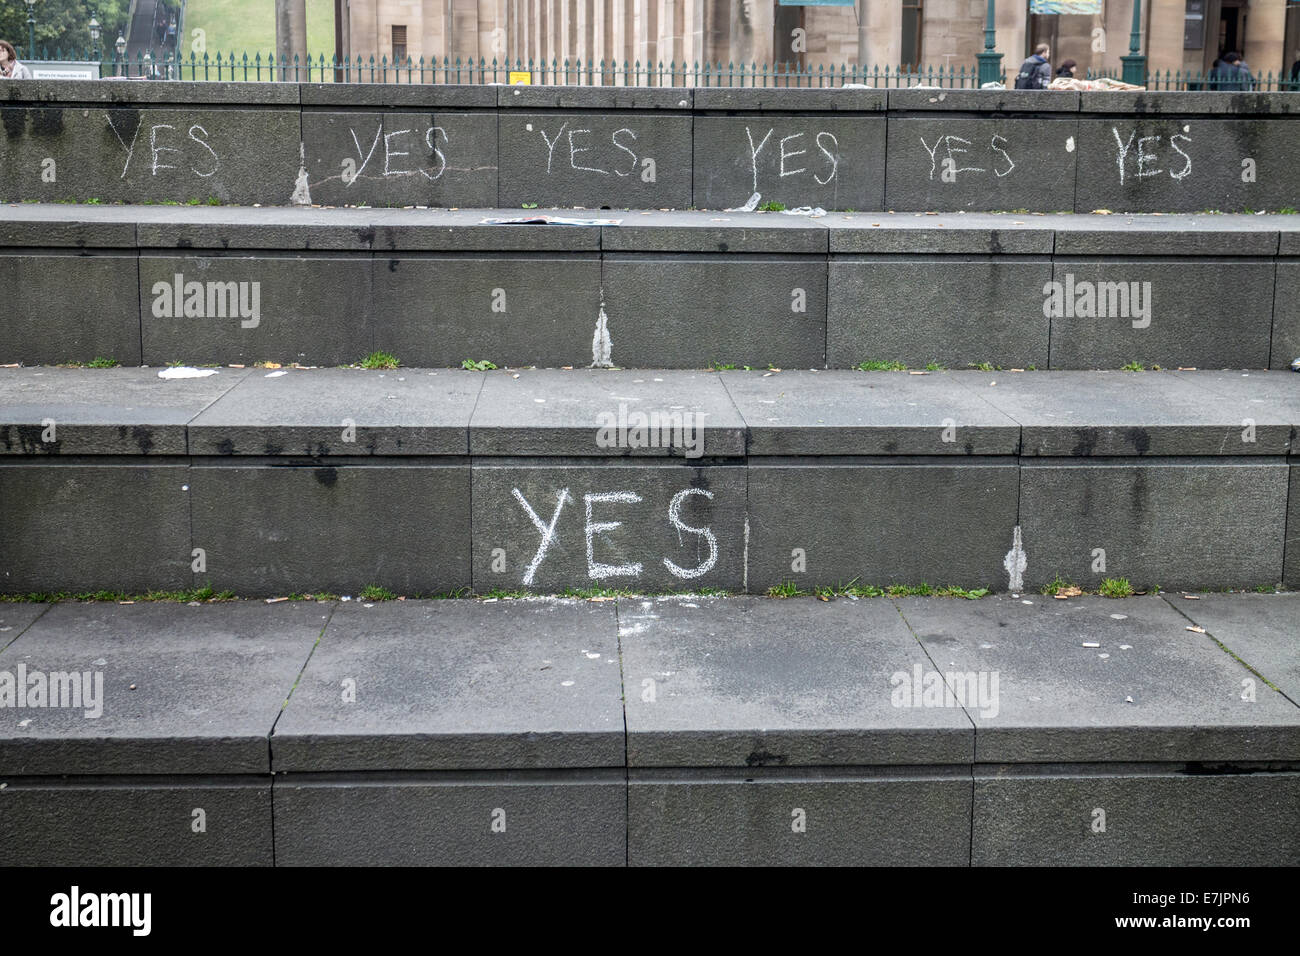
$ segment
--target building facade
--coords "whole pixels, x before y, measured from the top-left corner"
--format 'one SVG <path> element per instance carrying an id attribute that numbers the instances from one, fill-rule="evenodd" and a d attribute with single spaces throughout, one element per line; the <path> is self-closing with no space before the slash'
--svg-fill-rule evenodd
<path id="1" fill-rule="evenodd" d="M 502 60 L 668 63 L 789 63 L 806 69 L 861 64 L 880 66 L 972 67 L 984 44 L 986 0 L 857 0 L 857 6 L 788 5 L 782 0 L 335 0 L 341 53 L 357 56 Z M 1254 71 L 1289 73 L 1300 54 L 1300 3 L 1283 0 L 1142 0 L 1142 45 L 1151 71 L 1206 71 L 1221 53 L 1236 49 Z M 1050 43 L 1053 63 L 1072 58 L 1083 71 L 1118 71 L 1129 46 L 1134 0 L 999 0 L 996 13 L 997 47 L 1010 74 L 1038 41 Z M 1097 9 L 1095 13 L 1031 13 L 1032 7 Z"/>

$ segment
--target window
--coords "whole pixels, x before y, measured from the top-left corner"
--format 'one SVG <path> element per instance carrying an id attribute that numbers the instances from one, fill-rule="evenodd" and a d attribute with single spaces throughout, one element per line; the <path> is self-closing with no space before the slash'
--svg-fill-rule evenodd
<path id="1" fill-rule="evenodd" d="M 923 19 L 922 0 L 902 0 L 902 25 L 901 60 L 904 67 L 920 68 L 921 60 L 922 33 Z"/>
<path id="2" fill-rule="evenodd" d="M 392 38 L 393 60 L 400 63 L 405 61 L 407 57 L 407 29 L 405 25 L 392 25 Z"/>
<path id="3" fill-rule="evenodd" d="M 1184 49 L 1202 49 L 1204 45 L 1204 0 L 1186 0 L 1184 38 Z"/>

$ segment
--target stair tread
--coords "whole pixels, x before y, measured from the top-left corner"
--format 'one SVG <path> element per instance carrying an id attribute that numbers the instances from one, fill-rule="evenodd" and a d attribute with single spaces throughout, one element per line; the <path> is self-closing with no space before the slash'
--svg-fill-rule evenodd
<path id="1" fill-rule="evenodd" d="M 1174 594 L 1127 599 L 1001 595 L 974 601 L 946 598 L 625 597 L 595 602 L 571 599 L 226 602 L 194 606 L 167 603 L 61 602 L 35 618 L 27 605 L 0 605 L 0 617 L 19 632 L 0 653 L 0 672 L 102 672 L 102 714 L 92 720 L 70 707 L 15 708 L 0 729 L 8 776 L 596 768 L 917 767 L 941 765 L 1300 761 L 1300 668 L 1289 650 L 1300 621 L 1300 593 L 1278 595 L 1204 594 L 1195 602 Z M 977 675 L 969 696 L 916 699 L 934 673 Z M 1240 697 L 1248 680 L 1257 699 Z"/>
<path id="2" fill-rule="evenodd" d="M 0 368 L 0 455 L 58 454 L 628 456 L 728 457 L 798 455 L 1022 455 L 1051 457 L 1153 455 L 1277 455 L 1289 453 L 1300 419 L 1300 378 L 1285 371 L 935 371 L 922 373 L 801 370 L 719 372 L 645 369 L 520 369 L 476 373 L 455 369 L 199 369 L 203 377 L 166 379 L 173 369 Z M 54 442 L 41 439 L 48 422 L 55 422 Z M 688 449 L 697 433 L 706 446 Z"/>

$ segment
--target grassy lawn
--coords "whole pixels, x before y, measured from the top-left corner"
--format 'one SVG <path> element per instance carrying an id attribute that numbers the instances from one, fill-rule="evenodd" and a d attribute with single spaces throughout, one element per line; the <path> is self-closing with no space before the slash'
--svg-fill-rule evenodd
<path id="1" fill-rule="evenodd" d="M 260 52 L 264 59 L 275 50 L 274 4 L 266 0 L 188 0 L 181 49 L 182 57 L 188 61 L 194 39 L 192 30 L 204 29 L 208 55 L 214 56 L 219 52 L 224 58 L 233 52 L 240 57 L 246 50 L 250 57 Z M 307 0 L 308 53 L 316 60 L 323 54 L 329 59 L 334 56 L 334 0 Z"/>

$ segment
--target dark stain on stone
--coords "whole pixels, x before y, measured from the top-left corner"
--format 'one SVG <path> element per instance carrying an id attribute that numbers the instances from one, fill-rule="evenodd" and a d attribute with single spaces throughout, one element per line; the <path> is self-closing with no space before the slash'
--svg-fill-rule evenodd
<path id="1" fill-rule="evenodd" d="M 37 135 L 49 137 L 62 135 L 64 131 L 63 108 L 41 108 L 31 110 L 31 119 L 32 131 Z"/>
<path id="2" fill-rule="evenodd" d="M 1070 454 L 1077 457 L 1091 456 L 1096 448 L 1097 439 L 1095 431 L 1089 428 L 1076 429 L 1076 443 L 1072 448 Z"/>
<path id="3" fill-rule="evenodd" d="M 991 254 L 998 255 L 1003 253 L 1003 247 L 1000 240 L 1000 236 L 998 230 L 991 230 L 989 239 L 990 245 Z"/>
<path id="4" fill-rule="evenodd" d="M 964 445 L 965 454 L 969 456 L 974 454 L 974 447 L 973 442 L 968 440 Z"/>
<path id="5" fill-rule="evenodd" d="M 751 752 L 745 759 L 746 766 L 752 767 L 757 766 L 782 765 L 786 764 L 787 758 L 785 755 L 778 755 L 764 750 Z"/>
<path id="6" fill-rule="evenodd" d="M 375 242 L 376 232 L 374 227 L 368 227 L 366 228 L 357 230 L 357 236 L 362 241 L 366 248 L 372 248 Z"/>
<path id="7" fill-rule="evenodd" d="M 216 446 L 218 454 L 227 456 L 234 454 L 235 447 L 231 439 L 227 438 L 217 442 Z"/>
<path id="8" fill-rule="evenodd" d="M 395 259 L 390 259 L 388 262 L 388 270 L 391 272 L 396 272 L 399 264 L 399 260 Z"/>
<path id="9" fill-rule="evenodd" d="M 24 135 L 26 124 L 26 109 L 7 107 L 0 110 L 0 121 L 2 121 L 8 138 L 15 139 L 20 138 Z"/>
<path id="10" fill-rule="evenodd" d="M 283 450 L 282 446 L 269 441 L 267 441 L 264 446 L 264 453 L 269 456 L 279 456 Z"/>
<path id="11" fill-rule="evenodd" d="M 1151 443 L 1148 431 L 1145 428 L 1135 427 L 1127 430 L 1126 435 L 1127 440 L 1132 444 L 1138 455 L 1144 455 L 1148 452 Z"/>
<path id="12" fill-rule="evenodd" d="M 313 473 L 318 483 L 328 488 L 332 488 L 336 484 L 338 476 L 336 467 L 323 467 L 314 469 Z"/>
<path id="13" fill-rule="evenodd" d="M 132 429 L 132 436 L 142 455 L 148 455 L 154 449 L 155 445 L 151 429 L 143 426 L 137 426 Z"/>
<path id="14" fill-rule="evenodd" d="M 729 247 L 728 243 L 724 242 L 719 242 L 718 247 L 719 251 L 724 253 L 729 251 Z"/>

